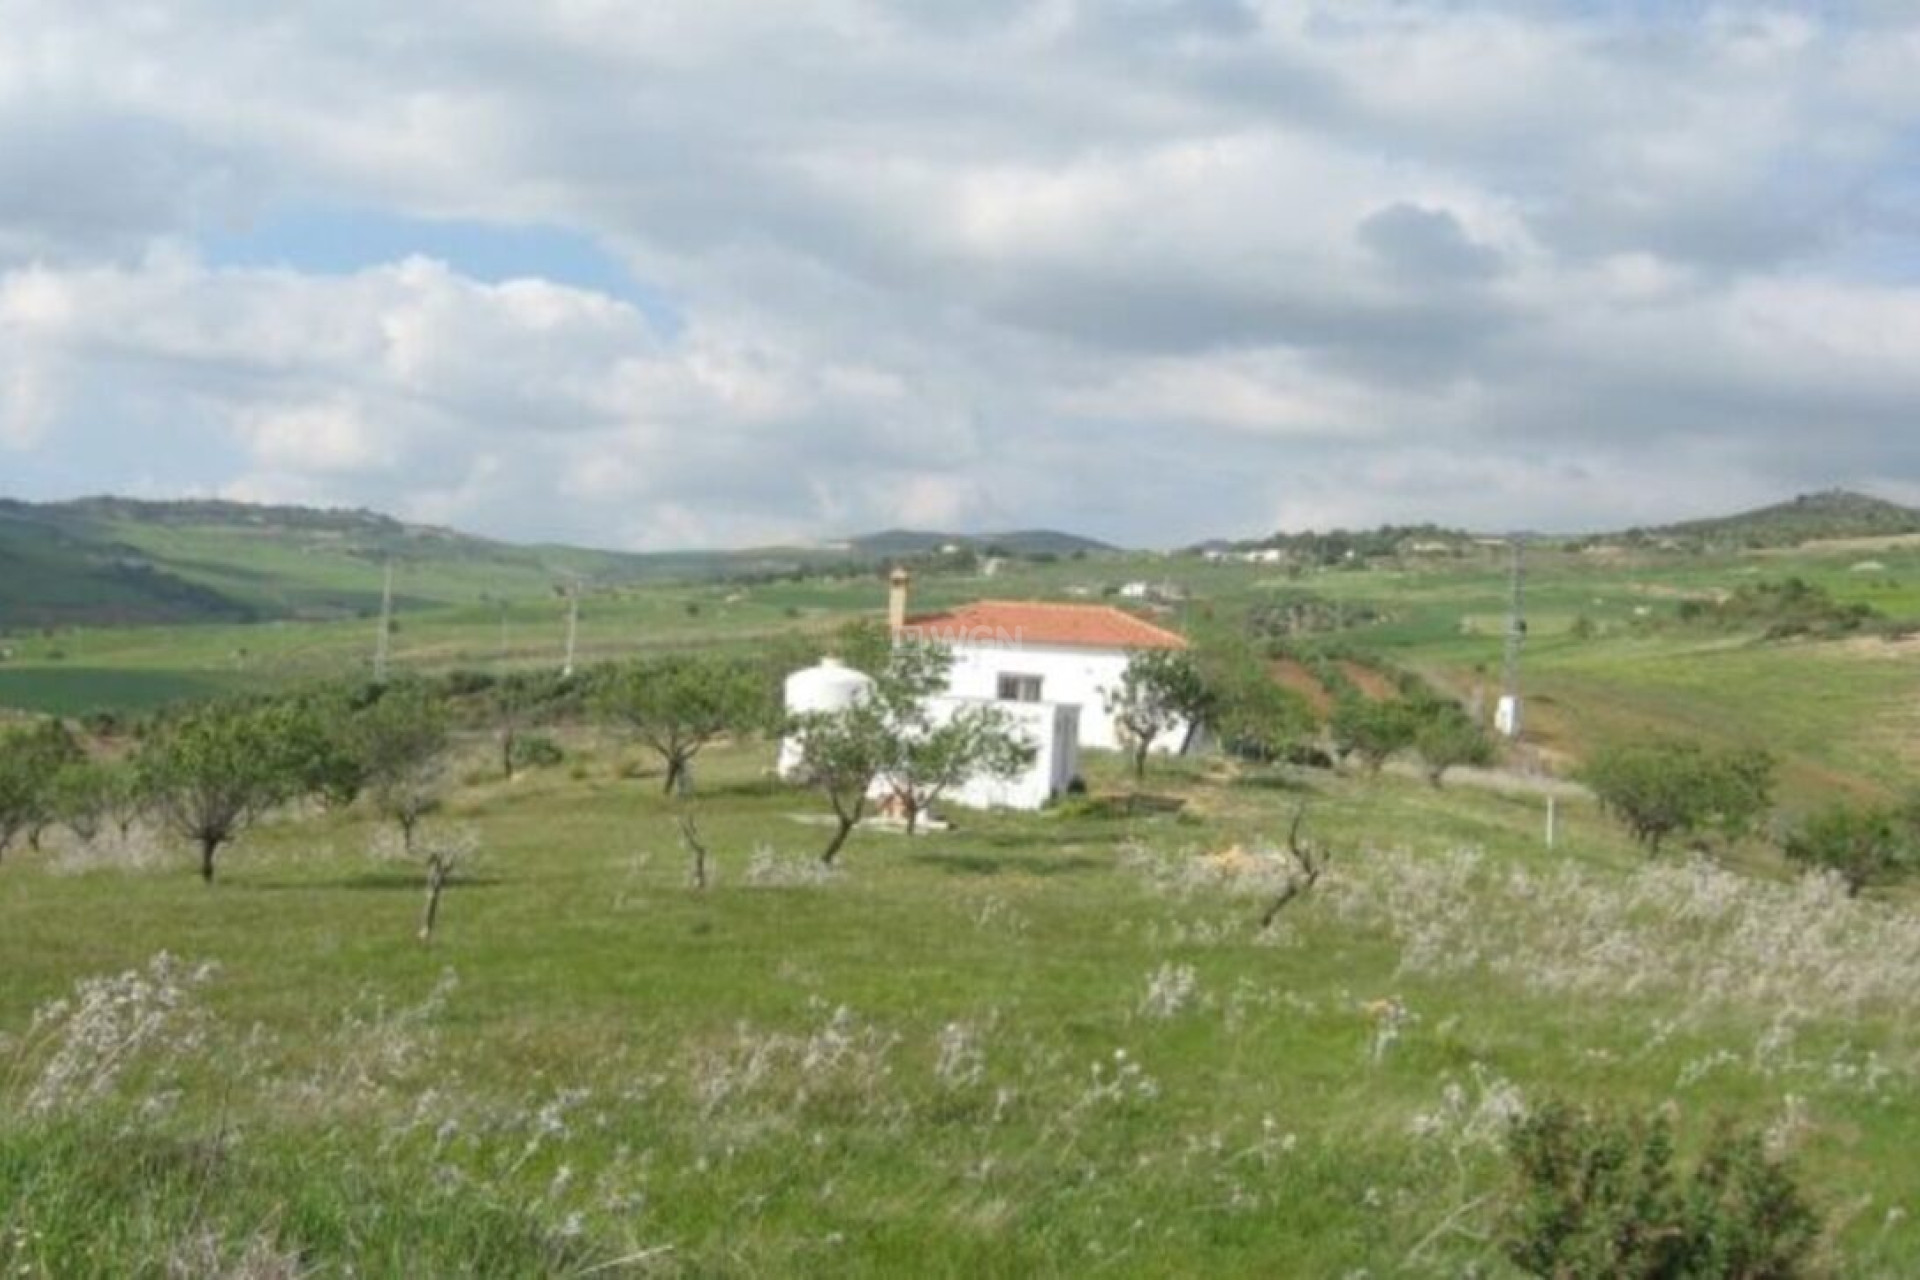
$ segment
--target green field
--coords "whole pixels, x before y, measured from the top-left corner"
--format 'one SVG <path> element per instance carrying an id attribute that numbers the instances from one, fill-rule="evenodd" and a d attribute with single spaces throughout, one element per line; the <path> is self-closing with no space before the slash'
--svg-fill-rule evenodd
<path id="1" fill-rule="evenodd" d="M 1 1055 L 0 1256 L 11 1274 L 109 1274 L 275 1258 L 303 1274 L 1329 1274 L 1494 1274 L 1505 1116 L 1551 1098 L 1675 1112 L 1690 1144 L 1721 1114 L 1773 1128 L 1831 1226 L 1824 1253 L 1853 1274 L 1907 1275 L 1920 1259 L 1920 1228 L 1903 1215 L 1920 1194 L 1920 1056 L 1909 993 L 1920 974 L 1920 932 L 1904 904 L 1820 902 L 1773 878 L 1648 866 L 1589 810 L 1572 805 L 1558 850 L 1542 849 L 1540 800 L 1333 776 L 1305 780 L 1167 765 L 1138 817 L 1004 816 L 917 838 L 864 832 L 831 879 L 811 875 L 817 803 L 764 781 L 765 748 L 727 751 L 702 770 L 701 820 L 720 857 L 718 885 L 694 892 L 663 801 L 605 744 L 581 739 L 569 768 L 463 788 L 441 828 L 478 831 L 484 858 L 450 896 L 439 941 L 414 942 L 418 873 L 368 856 L 377 832 L 357 814 L 282 821 L 243 842 L 211 889 L 197 884 L 183 857 L 91 870 L 57 849 L 0 867 L 0 1027 L 19 1038 Z M 1327 880 L 1262 934 L 1265 881 L 1206 874 L 1209 851 L 1271 846 L 1300 802 L 1335 859 Z M 79 1029 L 33 1016 L 87 976 L 143 969 L 160 953 L 218 968 L 142 1038 L 128 1028 L 165 1001 L 135 994 Z M 1102 766 L 1095 792 L 1121 789 Z"/>
<path id="2" fill-rule="evenodd" d="M 1543 548 L 1530 555 L 1525 688 L 1535 700 L 1535 740 L 1553 761 L 1572 763 L 1599 741 L 1649 731 L 1768 745 L 1782 756 L 1790 795 L 1807 796 L 1832 786 L 1879 791 L 1900 785 L 1912 770 L 1920 701 L 1920 653 L 1870 639 L 1765 641 L 1751 632 L 1680 626 L 1673 621 L 1678 602 L 1795 575 L 1898 621 L 1920 619 L 1920 541 L 1896 541 L 1718 554 L 1586 554 Z M 1504 554 L 1491 548 L 1478 554 L 1369 569 L 1284 573 L 1271 566 L 1208 563 L 1196 557 L 1112 553 L 1045 563 L 1013 562 L 991 579 L 975 573 L 925 573 L 916 586 L 916 605 L 935 607 L 981 597 L 1095 599 L 1128 580 L 1170 585 L 1187 595 L 1169 620 L 1198 634 L 1235 626 L 1249 607 L 1298 593 L 1370 607 L 1380 620 L 1331 637 L 1310 637 L 1410 666 L 1464 697 L 1496 695 L 1508 588 Z M 35 630 L 0 641 L 0 704 L 69 715 L 104 707 L 145 707 L 209 692 L 365 676 L 370 670 L 376 624 L 365 617 L 329 621 Z M 585 664 L 667 649 L 759 650 L 783 636 L 824 634 L 849 617 L 877 615 L 885 588 L 874 576 L 757 582 L 672 582 L 595 587 L 584 596 L 578 660 Z M 437 579 L 435 566 L 401 571 L 402 609 L 392 644 L 396 666 L 416 670 L 558 668 L 564 651 L 566 604 L 545 584 L 484 602 L 427 604 L 467 589 Z"/>
<path id="3" fill-rule="evenodd" d="M 1136 805 L 1114 760 L 1091 760 L 1092 802 L 1040 815 L 969 815 L 949 834 L 857 834 L 838 875 L 814 873 L 824 805 L 769 780 L 770 743 L 738 743 L 702 761 L 697 813 L 720 862 L 717 886 L 696 893 L 670 812 L 635 754 L 572 725 L 564 764 L 502 784 L 480 739 L 438 830 L 480 846 L 430 948 L 414 941 L 420 870 L 371 855 L 380 833 L 363 812 L 281 814 L 233 848 L 212 888 L 151 832 L 88 851 L 60 837 L 0 868 L 0 1269 L 9 1274 L 1500 1275 L 1507 1121 L 1551 1099 L 1672 1116 L 1685 1152 L 1730 1116 L 1788 1155 L 1825 1221 L 1820 1264 L 1843 1274 L 1901 1276 L 1920 1270 L 1919 923 L 1905 889 L 1853 901 L 1795 879 L 1767 842 L 1651 863 L 1581 798 L 1564 799 L 1558 847 L 1544 848 L 1544 801 L 1531 781 L 1434 789 L 1394 773 L 1248 772 L 1214 759 L 1160 765 Z M 1677 605 L 1795 574 L 1896 620 L 1920 616 L 1920 546 L 1896 542 L 1709 554 L 1537 552 L 1529 559 L 1528 742 L 1507 764 L 1570 771 L 1595 745 L 1657 733 L 1768 747 L 1781 758 L 1784 815 L 1840 794 L 1891 795 L 1915 779 L 1920 648 L 1876 635 L 1788 640 L 1679 621 Z M 1508 578 L 1500 551 L 1303 574 L 1184 556 L 1100 555 L 920 577 L 919 605 L 993 597 L 1093 599 L 1132 579 L 1178 587 L 1169 620 L 1205 638 L 1300 594 L 1367 609 L 1372 622 L 1298 643 L 1413 670 L 1472 703 L 1497 693 Z M 68 714 L 366 675 L 375 636 L 367 618 L 15 632 L 2 643 L 0 706 Z M 883 584 L 862 578 L 604 585 L 584 597 L 581 662 L 692 648 L 762 655 L 881 609 Z M 543 584 L 501 601 L 460 600 L 468 585 L 406 589 L 392 656 L 402 670 L 557 667 L 566 606 Z M 1286 870 L 1277 848 L 1299 806 L 1334 857 L 1327 879 L 1263 932 L 1258 917 Z M 148 971 L 162 953 L 211 973 L 88 989 L 91 977 Z"/>

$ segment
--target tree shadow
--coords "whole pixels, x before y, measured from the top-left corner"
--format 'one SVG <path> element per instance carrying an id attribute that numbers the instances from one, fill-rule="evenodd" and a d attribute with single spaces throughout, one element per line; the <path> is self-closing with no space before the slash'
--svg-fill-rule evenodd
<path id="1" fill-rule="evenodd" d="M 396 873 L 368 872 L 344 877 L 315 880 L 250 880 L 229 882 L 233 888 L 261 892 L 277 892 L 327 890 L 358 892 L 386 892 L 403 891 L 421 893 L 425 890 L 425 873 Z M 510 882 L 504 877 L 477 875 L 457 875 L 448 885 L 450 890 L 497 888 Z"/>
<path id="2" fill-rule="evenodd" d="M 1263 771 L 1240 775 L 1231 783 L 1234 787 L 1242 789 L 1276 791 L 1290 794 L 1311 795 L 1320 793 L 1322 789 L 1309 779 L 1276 771 Z"/>
<path id="3" fill-rule="evenodd" d="M 1148 793 L 1122 793 L 1072 798 L 1055 811 L 1062 820 L 1113 820 L 1176 815 L 1186 810 L 1188 800 L 1176 796 Z"/>
<path id="4" fill-rule="evenodd" d="M 944 853 L 910 853 L 909 861 L 956 876 L 989 877 L 1012 873 L 1040 877 L 1052 877 L 1102 870 L 1108 865 L 1105 861 L 1084 855 L 1048 855 L 1033 853 L 1022 854 Z"/>

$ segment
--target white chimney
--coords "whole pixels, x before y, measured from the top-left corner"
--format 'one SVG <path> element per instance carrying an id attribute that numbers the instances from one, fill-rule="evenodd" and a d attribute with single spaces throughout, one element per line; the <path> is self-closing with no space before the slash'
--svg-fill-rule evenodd
<path id="1" fill-rule="evenodd" d="M 889 628 L 896 631 L 904 626 L 907 618 L 911 575 L 905 567 L 895 567 L 889 578 L 890 589 L 889 596 Z"/>

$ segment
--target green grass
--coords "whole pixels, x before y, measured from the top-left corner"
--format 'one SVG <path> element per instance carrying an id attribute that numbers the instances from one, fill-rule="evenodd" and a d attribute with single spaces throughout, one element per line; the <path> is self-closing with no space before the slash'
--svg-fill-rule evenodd
<path id="1" fill-rule="evenodd" d="M 654 778 L 624 778 L 606 747 L 575 740 L 572 764 L 511 783 L 475 780 L 441 821 L 482 832 L 485 858 L 450 894 L 435 945 L 416 943 L 417 873 L 366 857 L 374 828 L 359 812 L 280 819 L 231 850 L 212 889 L 198 885 L 183 854 L 152 870 L 60 874 L 48 854 L 0 863 L 0 1033 L 24 1033 L 35 1010 L 86 976 L 140 968 L 158 951 L 219 965 L 202 998 L 211 1021 L 200 1045 L 141 1057 L 100 1101 L 33 1119 L 19 1108 L 46 1056 L 0 1049 L 0 1265 L 49 1275 L 151 1273 L 185 1242 L 211 1235 L 229 1262 L 253 1241 L 322 1274 L 796 1274 L 1451 1274 L 1500 1267 L 1490 1240 L 1504 1171 L 1496 1149 L 1452 1130 L 1417 1137 L 1415 1118 L 1443 1109 L 1447 1085 L 1505 1079 L 1527 1096 L 1678 1111 L 1683 1139 L 1697 1139 L 1715 1112 L 1767 1126 L 1801 1098 L 1797 1158 L 1850 1272 L 1904 1275 L 1920 1261 L 1920 1229 L 1885 1213 L 1920 1196 L 1920 1058 L 1908 1002 L 1796 1011 L 1790 1054 L 1760 1050 L 1781 1009 L 1738 996 L 1706 1002 L 1667 982 L 1571 999 L 1501 961 L 1458 971 L 1425 954 L 1381 913 L 1399 868 L 1446 868 L 1462 847 L 1485 851 L 1474 883 L 1491 921 L 1531 919 L 1504 877 L 1573 868 L 1601 894 L 1641 863 L 1600 816 L 1574 803 L 1555 852 L 1541 848 L 1541 802 L 1380 778 L 1236 775 L 1199 762 L 1161 766 L 1148 781 L 1158 804 L 1102 806 L 1112 816 L 965 815 L 959 831 L 916 838 L 861 832 L 833 884 L 768 888 L 746 876 L 757 846 L 800 860 L 824 840 L 818 801 L 766 782 L 764 746 L 722 751 L 701 769 L 700 821 L 721 862 L 718 887 L 695 894 Z M 1176 867 L 1190 855 L 1278 838 L 1300 802 L 1336 859 L 1328 883 L 1288 909 L 1277 936 L 1255 935 L 1260 899 L 1153 887 L 1136 849 Z M 1152 975 L 1190 967 L 1195 991 L 1164 1018 L 1146 1011 Z M 1398 999 L 1411 1016 L 1382 1051 L 1370 1002 Z M 1835 1072 L 1870 1053 L 1889 1073 L 1869 1087 Z M 1096 793 L 1122 797 L 1116 762 L 1093 759 Z"/>

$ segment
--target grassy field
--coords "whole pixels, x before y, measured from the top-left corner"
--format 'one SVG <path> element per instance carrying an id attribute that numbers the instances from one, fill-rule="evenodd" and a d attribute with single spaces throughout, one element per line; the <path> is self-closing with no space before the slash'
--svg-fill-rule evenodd
<path id="1" fill-rule="evenodd" d="M 1845 603 L 1868 603 L 1890 619 L 1920 619 L 1920 540 L 1887 539 L 1725 555 L 1537 551 L 1530 557 L 1525 684 L 1533 703 L 1534 740 L 1549 761 L 1568 766 L 1599 742 L 1649 732 L 1765 744 L 1781 754 L 1788 797 L 1802 803 L 1835 787 L 1868 792 L 1898 788 L 1913 773 L 1920 690 L 1920 652 L 1871 639 L 1766 642 L 1751 632 L 1682 626 L 1673 620 L 1680 601 L 1720 596 L 1744 584 L 1801 576 Z M 1497 692 L 1508 586 L 1504 556 L 1494 548 L 1481 555 L 1373 569 L 1285 573 L 1274 567 L 1176 557 L 1120 554 L 1009 565 L 999 576 L 922 575 L 916 603 L 929 608 L 980 597 L 1095 599 L 1126 581 L 1162 582 L 1186 594 L 1169 620 L 1196 632 L 1233 627 L 1251 606 L 1303 594 L 1373 610 L 1378 620 L 1325 639 L 1414 668 L 1461 695 L 1488 704 Z M 0 639 L 0 704 L 69 715 L 105 706 L 147 707 L 205 693 L 367 675 L 375 640 L 370 619 L 50 630 Z M 852 616 L 874 616 L 883 604 L 884 586 L 863 577 L 756 583 L 654 583 L 596 590 L 584 601 L 579 656 L 583 664 L 664 649 L 721 648 L 750 653 L 783 636 L 825 633 Z M 392 648 L 397 666 L 425 670 L 557 667 L 564 647 L 566 603 L 542 586 L 485 603 L 424 605 L 402 611 Z M 403 571 L 403 599 L 445 599 L 453 586 L 407 582 Z"/>
<path id="2" fill-rule="evenodd" d="M 418 871 L 372 856 L 380 834 L 358 814 L 287 818 L 248 837 L 207 889 L 181 856 L 146 846 L 104 868 L 73 849 L 19 857 L 0 869 L 0 1101 L 0 1261 L 12 1275 L 199 1273 L 278 1260 L 282 1274 L 1454 1274 L 1502 1271 L 1494 1239 L 1506 1173 L 1498 1142 L 1513 1111 L 1552 1098 L 1674 1113 L 1687 1143 L 1723 1114 L 1766 1128 L 1793 1157 L 1832 1228 L 1824 1252 L 1851 1274 L 1909 1275 L 1920 1262 L 1920 1230 L 1904 1216 L 1920 1196 L 1920 1056 L 1909 993 L 1920 976 L 1920 929 L 1903 904 L 1815 900 L 1784 880 L 1644 863 L 1594 814 L 1574 805 L 1555 852 L 1542 848 L 1540 801 L 1380 779 L 1235 774 L 1199 764 L 1163 768 L 1145 806 L 972 819 L 950 834 L 857 836 L 839 874 L 815 873 L 818 803 L 766 781 L 764 747 L 725 751 L 702 771 L 701 822 L 721 861 L 717 886 L 693 892 L 664 802 L 607 745 L 578 742 L 569 765 L 507 784 L 475 777 L 440 826 L 477 832 L 485 853 L 450 897 L 437 943 L 417 944 Z M 1265 857 L 1300 802 L 1335 858 L 1328 879 L 1265 932 L 1256 927 L 1277 866 Z M 180 962 L 146 987 L 75 993 L 86 977 L 145 971 L 162 952 Z M 1101 764 L 1095 794 L 1123 799 L 1120 781 Z M 65 1020 L 35 1011 L 80 995 Z"/>
<path id="3" fill-rule="evenodd" d="M 1828 1225 L 1820 1259 L 1841 1274 L 1904 1276 L 1920 1271 L 1919 921 L 1905 892 L 1855 902 L 1794 878 L 1766 845 L 1650 864 L 1582 800 L 1565 800 L 1560 843 L 1548 852 L 1538 794 L 1329 773 L 1246 774 L 1215 760 L 1162 765 L 1136 805 L 1113 761 L 1093 760 L 1093 801 L 1042 815 L 965 815 L 958 831 L 915 838 L 863 831 L 834 875 L 814 869 L 823 805 L 767 780 L 768 744 L 743 743 L 702 762 L 697 812 L 720 861 L 717 887 L 695 893 L 667 804 L 617 745 L 569 730 L 567 763 L 505 784 L 488 775 L 483 742 L 435 837 L 478 846 L 432 947 L 413 940 L 421 879 L 360 812 L 281 815 L 234 848 L 217 885 L 201 888 L 184 853 L 147 834 L 94 851 L 58 844 L 0 865 L 0 1267 L 6 1274 L 1501 1275 L 1502 1136 L 1512 1115 L 1552 1099 L 1672 1116 L 1688 1151 L 1728 1115 L 1792 1158 Z M 1529 581 L 1530 754 L 1565 768 L 1596 743 L 1657 732 L 1768 746 L 1781 756 L 1786 811 L 1832 796 L 1895 792 L 1915 777 L 1920 650 L 1876 637 L 1778 642 L 1676 622 L 1675 604 L 1794 573 L 1897 618 L 1920 614 L 1920 549 L 1900 541 L 1717 557 L 1537 555 Z M 1318 642 L 1414 669 L 1469 699 L 1495 691 L 1507 581 L 1493 552 L 1484 558 L 1299 575 L 1188 558 L 1102 557 L 922 579 L 921 605 L 990 596 L 1086 598 L 1132 578 L 1177 584 L 1191 596 L 1172 619 L 1202 634 L 1299 592 L 1372 610 L 1375 622 Z M 372 639 L 366 619 L 34 632 L 7 639 L 0 704 L 69 713 L 364 673 Z M 817 580 L 768 584 L 654 584 L 587 598 L 581 661 L 688 647 L 754 653 L 879 608 L 877 582 Z M 403 668 L 526 668 L 558 661 L 564 605 L 535 592 L 509 602 L 410 608 L 393 642 Z M 1288 868 L 1277 848 L 1300 804 L 1333 869 L 1268 930 L 1258 920 Z"/>

